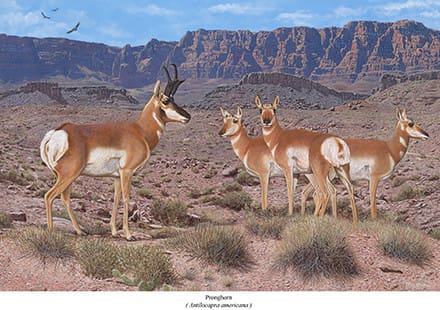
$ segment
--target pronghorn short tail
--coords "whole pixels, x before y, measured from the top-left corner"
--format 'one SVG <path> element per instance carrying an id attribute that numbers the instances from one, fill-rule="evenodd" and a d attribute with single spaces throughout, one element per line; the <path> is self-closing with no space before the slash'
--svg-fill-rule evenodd
<path id="1" fill-rule="evenodd" d="M 68 148 L 68 137 L 67 133 L 63 130 L 49 130 L 44 137 L 41 142 L 40 147 L 40 155 L 44 163 L 53 171 L 59 159 L 64 155 Z"/>
<path id="2" fill-rule="evenodd" d="M 337 167 L 350 163 L 350 150 L 346 142 L 340 138 L 336 137 L 330 137 L 325 139 L 321 146 L 321 152 L 324 157 L 332 166 Z"/>

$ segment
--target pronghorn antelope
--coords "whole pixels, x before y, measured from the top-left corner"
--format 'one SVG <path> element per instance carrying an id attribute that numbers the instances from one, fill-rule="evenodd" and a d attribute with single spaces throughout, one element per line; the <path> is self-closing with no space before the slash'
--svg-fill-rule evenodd
<path id="1" fill-rule="evenodd" d="M 350 149 L 351 158 L 350 163 L 350 175 L 352 180 L 359 180 L 364 179 L 369 181 L 370 203 L 372 219 L 377 218 L 376 199 L 376 194 L 379 181 L 390 177 L 397 164 L 401 161 L 407 150 L 410 138 L 425 140 L 429 137 L 428 133 L 414 123 L 415 122 L 407 117 L 406 109 L 403 110 L 397 109 L 396 114 L 398 121 L 391 139 L 387 141 L 372 139 L 344 139 L 348 145 Z M 320 210 L 320 214 L 324 214 L 326 206 L 324 204 L 324 208 Z M 311 186 L 304 191 L 311 192 Z"/>
<path id="2" fill-rule="evenodd" d="M 274 161 L 270 152 L 262 136 L 256 137 L 249 137 L 242 123 L 242 111 L 240 107 L 237 107 L 237 112 L 234 116 L 227 111 L 220 108 L 223 116 L 223 126 L 219 133 L 220 136 L 229 137 L 231 141 L 232 147 L 235 153 L 242 161 L 246 169 L 251 175 L 259 177 L 262 190 L 261 199 L 262 210 L 267 210 L 267 198 L 269 179 L 270 176 L 283 176 L 283 172 Z"/>
<path id="3" fill-rule="evenodd" d="M 316 190 L 316 199 L 317 203 L 315 211 L 315 215 L 317 215 L 322 206 L 327 204 L 330 196 L 329 192 L 335 190 L 329 179 L 330 168 L 334 167 L 335 171 L 349 191 L 351 202 L 354 223 L 357 223 L 357 212 L 354 199 L 353 190 L 349 176 L 350 151 L 346 143 L 340 138 L 335 136 L 302 129 L 294 129 L 286 130 L 281 128 L 276 115 L 276 111 L 279 101 L 278 95 L 271 104 L 262 104 L 258 96 L 256 96 L 255 101 L 256 105 L 260 110 L 260 116 L 263 128 L 263 134 L 264 140 L 270 151 L 275 161 L 282 169 L 286 180 L 289 203 L 289 215 L 293 215 L 293 198 L 299 174 L 306 174 Z"/>
<path id="4" fill-rule="evenodd" d="M 111 219 L 112 236 L 117 236 L 116 219 L 119 202 L 122 193 L 124 207 L 123 224 L 123 230 L 127 240 L 135 240 L 129 231 L 128 220 L 129 197 L 132 177 L 135 171 L 143 165 L 149 158 L 152 150 L 157 144 L 167 122 L 176 122 L 187 123 L 191 119 L 190 114 L 176 104 L 173 97 L 179 86 L 184 80 L 178 80 L 177 67 L 173 64 L 175 76 L 172 80 L 168 71 L 164 66 L 168 81 L 165 89 L 162 93 L 160 79 L 156 82 L 152 96 L 144 108 L 138 120 L 131 122 L 116 122 L 96 124 L 86 124 L 82 125 L 69 123 L 64 124 L 54 130 L 47 132 L 42 141 L 40 147 L 41 156 L 44 162 L 56 176 L 56 181 L 54 185 L 44 196 L 47 215 L 48 230 L 53 230 L 52 205 L 55 198 L 61 194 L 61 198 L 67 210 L 77 235 L 83 234 L 70 207 L 70 199 L 71 185 L 78 176 L 83 175 L 97 177 L 114 177 L 114 204 Z"/>

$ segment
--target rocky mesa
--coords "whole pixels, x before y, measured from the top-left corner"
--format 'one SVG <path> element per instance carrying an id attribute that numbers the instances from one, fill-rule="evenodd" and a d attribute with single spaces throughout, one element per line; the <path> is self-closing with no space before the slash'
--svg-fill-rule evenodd
<path id="1" fill-rule="evenodd" d="M 88 77 L 109 81 L 124 87 L 138 87 L 153 83 L 158 78 L 162 78 L 161 65 L 168 63 L 176 63 L 182 76 L 188 78 L 204 78 L 239 79 L 246 74 L 254 72 L 279 72 L 292 74 L 318 81 L 339 81 L 351 83 L 362 80 L 379 82 L 380 77 L 386 72 L 405 74 L 421 71 L 440 69 L 440 31 L 427 28 L 420 22 L 404 20 L 395 22 L 356 21 L 347 23 L 344 27 L 333 27 L 318 29 L 306 27 L 280 28 L 270 31 L 253 32 L 245 30 L 232 31 L 220 30 L 206 30 L 188 31 L 179 42 L 167 42 L 153 39 L 144 46 L 113 47 L 102 44 L 74 41 L 61 38 L 50 38 L 42 39 L 0 35 L 0 80 L 7 82 L 18 82 L 42 79 L 59 75 L 74 79 Z"/>

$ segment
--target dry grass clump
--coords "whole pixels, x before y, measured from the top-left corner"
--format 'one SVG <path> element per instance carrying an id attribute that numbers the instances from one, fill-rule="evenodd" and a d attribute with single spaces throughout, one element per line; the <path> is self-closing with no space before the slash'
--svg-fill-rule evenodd
<path id="1" fill-rule="evenodd" d="M 435 239 L 440 239 L 440 228 L 436 228 L 432 229 L 429 233 L 429 236 Z"/>
<path id="2" fill-rule="evenodd" d="M 224 183 L 222 188 L 222 192 L 226 193 L 229 192 L 238 191 L 242 191 L 242 187 L 238 182 L 234 181 L 232 182 L 228 182 Z"/>
<path id="3" fill-rule="evenodd" d="M 101 279 L 112 277 L 112 270 L 119 267 L 118 252 L 118 247 L 114 244 L 104 240 L 105 239 L 83 239 L 79 241 L 76 256 L 79 262 L 82 271 L 85 275 Z"/>
<path id="4" fill-rule="evenodd" d="M 247 172 L 245 171 L 241 171 L 237 174 L 236 179 L 236 181 L 240 184 L 246 186 L 254 186 L 260 184 L 258 179 Z"/>
<path id="5" fill-rule="evenodd" d="M 179 200 L 155 200 L 152 206 L 151 211 L 152 216 L 158 220 L 162 223 L 166 225 L 175 225 L 185 223 L 187 219 L 187 205 L 183 202 Z"/>
<path id="6" fill-rule="evenodd" d="M 321 276 L 329 277 L 332 276 L 347 276 L 357 274 L 357 267 L 351 251 L 345 238 L 345 233 L 342 225 L 335 220 L 329 217 L 321 218 L 307 217 L 289 225 L 283 233 L 282 239 L 275 263 L 275 267 L 282 270 L 286 270 L 291 268 L 297 271 L 306 279 L 315 278 Z"/>
<path id="7" fill-rule="evenodd" d="M 225 194 L 225 196 L 217 200 L 216 203 L 218 205 L 225 208 L 229 208 L 238 211 L 251 207 L 253 201 L 251 197 L 248 193 L 241 191 L 233 191 Z"/>
<path id="8" fill-rule="evenodd" d="M 21 171 L 21 172 L 16 169 L 11 169 L 9 170 L 0 170 L 0 182 L 4 182 L 8 181 L 14 183 L 18 185 L 23 186 L 27 185 L 32 182 L 35 181 L 35 177 L 30 173 L 26 171 Z"/>
<path id="9" fill-rule="evenodd" d="M 258 236 L 276 239 L 281 239 L 282 232 L 286 225 L 288 221 L 287 217 L 277 216 L 249 214 L 246 219 L 246 228 L 252 233 Z"/>
<path id="10" fill-rule="evenodd" d="M 136 246 L 125 246 L 119 249 L 119 266 L 121 271 L 133 277 L 134 283 L 139 283 L 143 282 L 147 284 L 149 288 L 153 289 L 164 284 L 171 284 L 175 282 L 177 278 L 177 275 L 170 259 L 163 251 L 156 247 Z"/>
<path id="11" fill-rule="evenodd" d="M 380 248 L 385 255 L 403 260 L 412 263 L 421 264 L 428 260 L 431 256 L 431 250 L 424 237 L 420 232 L 412 228 L 395 224 L 389 223 L 385 225 L 379 225 L 377 230 L 378 236 L 378 243 Z"/>
<path id="12" fill-rule="evenodd" d="M 65 259 L 72 258 L 74 255 L 74 249 L 72 241 L 69 237 L 61 233 L 59 233 L 42 228 L 32 226 L 17 230 L 18 231 L 13 232 L 13 236 L 21 250 L 25 253 L 26 256 L 33 256 L 39 259 L 44 264 L 47 262 L 58 262 Z"/>
<path id="13" fill-rule="evenodd" d="M 224 267 L 229 267 L 241 269 L 247 269 L 252 263 L 252 259 L 248 247 L 248 243 L 243 233 L 239 230 L 233 227 L 225 226 L 199 225 L 193 231 L 187 232 L 178 236 L 171 241 L 171 244 L 186 251 L 194 258 L 200 259 L 212 264 L 217 264 Z"/>
<path id="14" fill-rule="evenodd" d="M 6 228 L 10 228 L 12 225 L 12 221 L 10 215 L 8 213 L 1 210 L 0 211 L 0 229 Z"/>
<path id="15" fill-rule="evenodd" d="M 397 195 L 392 198 L 393 201 L 400 201 L 410 199 L 419 198 L 427 196 L 431 194 L 432 190 L 428 188 L 418 188 L 405 184 L 400 189 Z"/>

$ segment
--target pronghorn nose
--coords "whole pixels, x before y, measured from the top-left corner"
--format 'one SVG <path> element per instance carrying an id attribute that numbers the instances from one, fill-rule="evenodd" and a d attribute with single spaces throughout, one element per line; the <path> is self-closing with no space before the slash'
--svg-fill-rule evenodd
<path id="1" fill-rule="evenodd" d="M 223 136 L 225 132 L 225 129 L 223 128 L 218 132 L 219 136 Z"/>
<path id="2" fill-rule="evenodd" d="M 269 125 L 271 122 L 271 120 L 266 118 L 264 119 L 263 120 L 263 124 L 265 125 Z"/>

